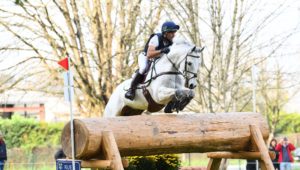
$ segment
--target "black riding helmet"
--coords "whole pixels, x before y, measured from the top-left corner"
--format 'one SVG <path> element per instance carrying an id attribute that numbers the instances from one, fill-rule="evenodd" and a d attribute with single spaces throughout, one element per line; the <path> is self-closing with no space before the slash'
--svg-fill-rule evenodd
<path id="1" fill-rule="evenodd" d="M 167 32 L 173 32 L 179 30 L 180 26 L 175 24 L 173 21 L 166 21 L 168 22 L 164 22 L 161 29 L 162 34 L 166 33 Z"/>

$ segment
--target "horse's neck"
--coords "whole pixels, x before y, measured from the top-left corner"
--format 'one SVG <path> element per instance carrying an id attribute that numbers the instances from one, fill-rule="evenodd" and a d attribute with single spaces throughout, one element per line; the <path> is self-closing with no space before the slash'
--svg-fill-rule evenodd
<path id="1" fill-rule="evenodd" d="M 174 71 L 177 71 L 171 62 L 167 57 L 168 56 L 163 56 L 163 57 L 158 60 L 160 61 L 157 61 L 155 65 L 153 63 L 152 67 L 155 67 L 156 73 L 160 74 L 159 73 Z"/>
<path id="2" fill-rule="evenodd" d="M 162 57 L 156 60 L 155 63 L 152 63 L 150 70 L 148 73 L 146 80 L 146 81 L 156 77 L 156 76 L 161 77 L 167 78 L 169 76 L 175 76 L 169 73 L 172 72 L 177 72 L 176 68 L 174 67 L 172 63 L 166 56 L 162 56 Z"/>
<path id="3" fill-rule="evenodd" d="M 168 72 L 178 72 L 179 67 L 178 65 L 181 60 L 179 56 L 183 55 L 183 53 L 187 52 L 189 48 L 185 45 L 180 44 L 171 47 L 171 52 L 168 54 L 172 56 L 167 56 L 165 55 L 155 61 L 155 64 L 152 64 L 150 71 L 148 74 L 148 75 L 147 79 L 151 79 L 150 78 L 160 74 L 166 74 L 165 76 L 171 75 L 173 74 L 168 74 Z"/>

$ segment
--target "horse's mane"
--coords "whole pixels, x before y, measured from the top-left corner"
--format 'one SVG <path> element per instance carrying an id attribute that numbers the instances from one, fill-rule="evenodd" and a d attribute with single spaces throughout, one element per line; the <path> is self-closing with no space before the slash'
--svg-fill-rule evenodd
<path id="1" fill-rule="evenodd" d="M 183 38 L 174 38 L 174 42 L 173 40 L 174 45 L 178 45 L 183 44 L 190 45 L 192 44 L 185 39 Z"/>
<path id="2" fill-rule="evenodd" d="M 170 52 L 170 56 L 172 55 L 177 56 L 181 56 L 189 52 L 189 51 L 195 46 L 186 40 L 182 38 L 178 38 L 173 41 L 173 44 L 170 49 L 171 50 Z"/>

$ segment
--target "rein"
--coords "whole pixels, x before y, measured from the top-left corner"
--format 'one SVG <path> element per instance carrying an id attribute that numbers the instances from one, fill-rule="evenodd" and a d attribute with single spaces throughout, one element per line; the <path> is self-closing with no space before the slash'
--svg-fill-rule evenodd
<path id="1" fill-rule="evenodd" d="M 172 65 L 175 70 L 177 71 L 172 71 L 162 72 L 157 74 L 155 69 L 155 65 L 159 60 L 161 57 L 151 62 L 153 62 L 154 63 L 151 70 L 151 74 L 150 79 L 143 83 L 140 84 L 142 85 L 146 85 L 143 87 L 147 87 L 151 84 L 152 80 L 154 80 L 159 77 L 165 75 L 182 75 L 185 79 L 185 85 L 187 88 L 189 80 L 194 79 L 192 78 L 197 78 L 197 73 L 192 72 L 188 70 L 187 71 L 187 66 L 191 63 L 187 61 L 188 57 L 199 58 L 201 57 L 189 54 L 192 52 L 190 52 L 179 62 L 179 66 L 185 59 L 185 68 L 182 73 L 176 66 L 168 56 L 167 54 L 166 56 L 167 58 Z M 192 77 L 188 77 L 187 73 L 193 74 L 193 76 Z M 138 86 L 137 89 L 142 89 L 142 87 Z M 155 72 L 155 76 L 153 76 L 153 72 Z"/>

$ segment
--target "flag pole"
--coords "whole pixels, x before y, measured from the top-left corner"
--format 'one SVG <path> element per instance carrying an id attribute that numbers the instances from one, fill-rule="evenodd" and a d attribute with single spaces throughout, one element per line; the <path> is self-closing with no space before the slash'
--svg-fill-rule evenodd
<path id="1" fill-rule="evenodd" d="M 72 87 L 71 83 L 70 68 L 70 59 L 69 55 L 67 55 L 68 63 L 68 69 L 67 73 L 68 81 L 68 94 L 70 110 L 70 122 L 71 136 L 71 140 L 72 156 L 72 170 L 75 170 L 75 154 L 74 137 L 74 132 L 73 117 L 73 113 L 72 100 L 71 85 Z"/>
<path id="2" fill-rule="evenodd" d="M 251 68 L 252 74 L 252 105 L 253 113 L 257 112 L 256 111 L 256 87 L 257 81 L 256 83 L 257 79 L 257 70 L 255 65 L 252 65 L 252 70 Z"/>

